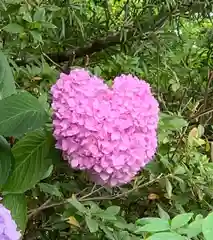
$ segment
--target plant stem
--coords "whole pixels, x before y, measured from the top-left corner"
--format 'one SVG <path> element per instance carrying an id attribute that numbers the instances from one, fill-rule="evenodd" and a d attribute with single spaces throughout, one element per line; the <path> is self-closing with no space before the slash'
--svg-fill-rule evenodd
<path id="1" fill-rule="evenodd" d="M 167 177 L 169 175 L 163 176 L 162 175 L 164 174 L 160 174 L 158 177 L 145 183 L 138 186 L 127 191 L 114 196 L 106 196 L 94 197 L 90 197 L 90 196 L 104 188 L 104 186 L 101 187 L 95 190 L 92 189 L 92 191 L 86 195 L 79 198 L 78 199 L 79 202 L 92 201 L 111 200 L 113 200 L 119 198 L 124 197 L 133 192 L 137 190 L 148 186 L 153 183 L 158 181 L 163 178 Z M 66 199 L 56 203 L 48 204 L 51 200 L 52 199 L 48 199 L 46 202 L 36 209 L 32 210 L 28 216 L 29 219 L 36 215 L 42 211 L 46 209 L 47 209 L 60 206 L 65 204 L 72 200 L 72 197 Z"/>

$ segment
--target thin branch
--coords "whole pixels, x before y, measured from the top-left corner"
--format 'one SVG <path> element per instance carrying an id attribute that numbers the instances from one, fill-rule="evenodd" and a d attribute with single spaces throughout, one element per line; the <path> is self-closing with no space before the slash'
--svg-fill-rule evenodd
<path id="1" fill-rule="evenodd" d="M 94 197 L 90 197 L 90 196 L 104 188 L 104 186 L 101 187 L 93 191 L 92 191 L 88 194 L 79 198 L 78 199 L 79 202 L 92 201 L 111 200 L 117 199 L 118 198 L 125 197 L 131 193 L 137 190 L 148 186 L 158 181 L 163 178 L 167 177 L 171 174 L 164 176 L 161 173 L 158 177 L 136 187 L 124 192 L 114 196 L 109 196 L 111 195 L 106 196 Z M 42 205 L 36 209 L 32 210 L 28 216 L 29 219 L 34 216 L 38 214 L 42 211 L 46 209 L 47 209 L 64 205 L 65 204 L 72 200 L 72 197 L 67 199 L 61 201 L 61 202 L 54 203 L 47 205 L 47 202 L 46 202 Z"/>
<path id="2" fill-rule="evenodd" d="M 75 54 L 75 58 L 80 58 L 85 56 L 86 55 L 91 55 L 91 54 L 99 52 L 105 49 L 122 43 L 120 37 L 120 33 L 115 33 L 117 34 L 111 34 L 105 38 L 103 38 L 96 40 L 90 44 L 83 47 L 75 48 L 77 49 L 72 49 L 57 53 L 50 53 L 48 54 L 49 58 L 58 63 L 64 62 L 69 60 L 71 55 Z M 129 30 L 127 35 L 129 39 L 132 35 L 133 31 Z"/>
<path id="3" fill-rule="evenodd" d="M 36 214 L 36 210 L 37 211 L 41 209 L 45 208 L 45 206 L 49 206 L 47 205 L 51 202 L 52 198 L 49 198 L 46 202 L 42 204 L 39 208 L 32 211 L 31 212 L 28 216 L 28 218 L 30 218 Z"/>
<path id="4" fill-rule="evenodd" d="M 83 198 L 83 197 L 79 199 L 79 202 L 88 201 L 93 201 L 108 200 L 112 200 L 117 199 L 123 197 L 125 197 L 131 193 L 135 191 L 148 186 L 154 183 L 155 182 L 156 182 L 163 178 L 170 176 L 170 174 L 166 176 L 161 176 L 164 174 L 160 174 L 158 177 L 143 184 L 124 192 L 114 196 L 105 196 L 99 197 L 87 198 Z"/>
<path id="5" fill-rule="evenodd" d="M 189 120 L 191 121 L 195 119 L 200 118 L 200 117 L 205 115 L 208 114 L 213 113 L 213 107 L 210 108 L 205 110 L 201 112 L 199 112 L 196 114 L 192 116 L 191 116 Z"/>

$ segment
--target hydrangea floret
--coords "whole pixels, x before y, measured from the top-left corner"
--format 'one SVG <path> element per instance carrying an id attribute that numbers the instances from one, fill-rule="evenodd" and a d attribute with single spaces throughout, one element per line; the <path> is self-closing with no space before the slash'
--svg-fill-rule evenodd
<path id="1" fill-rule="evenodd" d="M 20 233 L 17 229 L 17 226 L 15 222 L 12 218 L 11 213 L 8 209 L 3 206 L 5 205 L 0 204 L 0 240 L 18 240 L 21 238 L 21 234 Z"/>

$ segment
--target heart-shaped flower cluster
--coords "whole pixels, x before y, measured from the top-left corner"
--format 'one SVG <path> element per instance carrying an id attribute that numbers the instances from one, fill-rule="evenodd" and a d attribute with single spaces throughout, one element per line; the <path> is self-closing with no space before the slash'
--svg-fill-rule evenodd
<path id="1" fill-rule="evenodd" d="M 128 183 L 138 172 L 142 168 L 153 158 L 157 147 L 157 138 L 156 133 L 158 122 L 158 117 L 159 109 L 157 100 L 153 96 L 149 84 L 131 75 L 122 75 L 115 78 L 113 87 L 109 88 L 102 79 L 92 75 L 87 71 L 83 69 L 74 69 L 67 75 L 62 73 L 56 84 L 51 87 L 53 115 L 54 135 L 57 142 L 56 147 L 62 150 L 64 158 L 68 161 L 71 166 L 76 169 L 86 170 L 94 181 L 99 184 L 106 184 L 112 186 Z"/>
<path id="2" fill-rule="evenodd" d="M 19 231 L 17 231 L 17 226 L 15 222 L 12 218 L 10 211 L 1 204 L 0 205 L 0 239 L 3 240 L 19 240 L 21 237 L 21 235 Z"/>

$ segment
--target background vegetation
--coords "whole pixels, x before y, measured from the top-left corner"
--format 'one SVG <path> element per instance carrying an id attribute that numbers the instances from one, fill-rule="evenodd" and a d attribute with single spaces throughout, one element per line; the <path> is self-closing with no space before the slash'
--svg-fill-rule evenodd
<path id="1" fill-rule="evenodd" d="M 3 204 L 10 209 L 23 235 L 23 239 L 87 239 L 134 240 L 140 239 L 157 240 L 212 239 L 213 229 L 213 153 L 213 69 L 213 31 L 212 12 L 213 1 L 165 0 L 63 0 L 0 0 L 0 7 L 0 172 L 0 191 L 3 197 Z M 84 173 L 70 169 L 54 146 L 54 141 L 51 134 L 51 114 L 49 89 L 55 82 L 60 72 L 66 72 L 77 66 L 88 68 L 92 72 L 105 78 L 109 85 L 116 75 L 123 73 L 135 74 L 150 83 L 161 108 L 158 138 L 159 144 L 155 159 L 128 185 L 111 189 L 94 185 L 89 181 Z"/>

